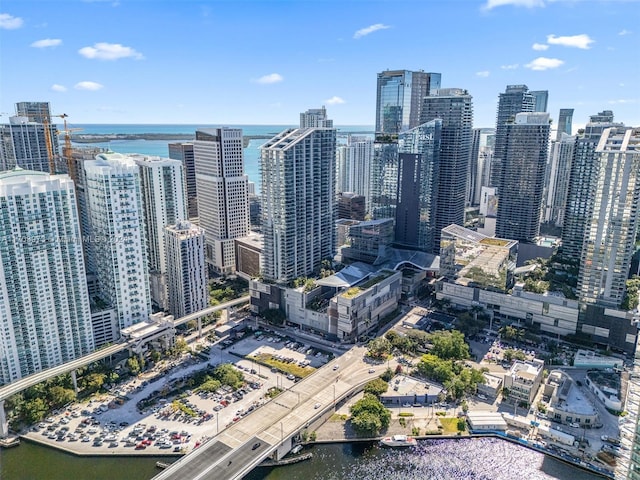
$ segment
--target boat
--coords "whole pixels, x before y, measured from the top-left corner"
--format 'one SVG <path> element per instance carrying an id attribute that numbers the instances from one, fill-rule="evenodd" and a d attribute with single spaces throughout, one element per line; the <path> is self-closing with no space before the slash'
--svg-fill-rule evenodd
<path id="1" fill-rule="evenodd" d="M 380 440 L 380 444 L 384 446 L 395 447 L 400 447 L 415 446 L 417 443 L 416 439 L 410 436 L 397 434 L 389 437 L 385 437 Z"/>
<path id="2" fill-rule="evenodd" d="M 296 454 L 297 454 L 302 450 L 303 446 L 301 445 L 296 445 L 291 451 L 290 453 L 295 455 Z"/>

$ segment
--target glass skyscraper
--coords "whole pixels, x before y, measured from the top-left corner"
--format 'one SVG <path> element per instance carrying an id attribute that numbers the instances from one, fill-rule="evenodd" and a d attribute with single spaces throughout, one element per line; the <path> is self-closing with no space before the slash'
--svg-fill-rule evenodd
<path id="1" fill-rule="evenodd" d="M 375 126 L 377 134 L 393 135 L 417 126 L 421 123 L 421 113 L 424 97 L 430 95 L 440 88 L 441 80 L 441 73 L 427 73 L 423 71 L 393 70 L 388 70 L 378 74 L 377 81 L 376 114 L 376 122 Z"/>

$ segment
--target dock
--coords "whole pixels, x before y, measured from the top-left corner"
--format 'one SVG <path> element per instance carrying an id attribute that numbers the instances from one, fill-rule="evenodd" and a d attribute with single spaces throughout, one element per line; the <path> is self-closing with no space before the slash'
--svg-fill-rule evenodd
<path id="1" fill-rule="evenodd" d="M 273 460 L 267 459 L 262 462 L 259 466 L 264 467 L 271 467 L 287 465 L 292 464 L 311 459 L 313 457 L 313 453 L 309 452 L 304 454 L 293 456 L 288 458 L 284 458 L 280 460 Z"/>

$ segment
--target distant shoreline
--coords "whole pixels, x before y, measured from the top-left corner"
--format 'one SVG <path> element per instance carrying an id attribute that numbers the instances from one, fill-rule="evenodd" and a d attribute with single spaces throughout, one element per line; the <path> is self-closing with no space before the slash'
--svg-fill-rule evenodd
<path id="1" fill-rule="evenodd" d="M 92 134 L 72 135 L 71 140 L 75 143 L 102 143 L 111 141 L 126 140 L 171 140 L 192 141 L 195 139 L 195 135 L 191 134 L 183 134 L 177 133 L 173 134 L 167 133 L 153 133 L 131 134 L 117 133 L 119 134 Z M 270 139 L 274 135 L 246 135 L 242 137 L 246 140 L 244 141 L 255 139 Z"/>

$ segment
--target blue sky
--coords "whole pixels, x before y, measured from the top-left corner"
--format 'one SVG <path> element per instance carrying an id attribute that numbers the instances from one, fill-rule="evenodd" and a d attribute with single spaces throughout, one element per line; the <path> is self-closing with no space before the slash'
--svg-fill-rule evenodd
<path id="1" fill-rule="evenodd" d="M 53 113 L 67 113 L 70 124 L 103 123 L 270 124 L 297 124 L 300 111 L 325 105 L 337 125 L 374 125 L 376 74 L 386 69 L 422 70 L 442 73 L 442 86 L 466 88 L 474 97 L 475 127 L 494 127 L 497 98 L 507 84 L 526 84 L 532 90 L 549 90 L 549 112 L 556 123 L 559 108 L 575 108 L 574 125 L 585 124 L 589 116 L 607 108 L 614 111 L 616 120 L 639 127 L 640 123 L 640 0 L 398 0 L 376 1 L 332 0 L 217 1 L 165 0 L 4 0 L 0 6 L 0 113 L 4 124 L 18 101 L 51 101 Z"/>

